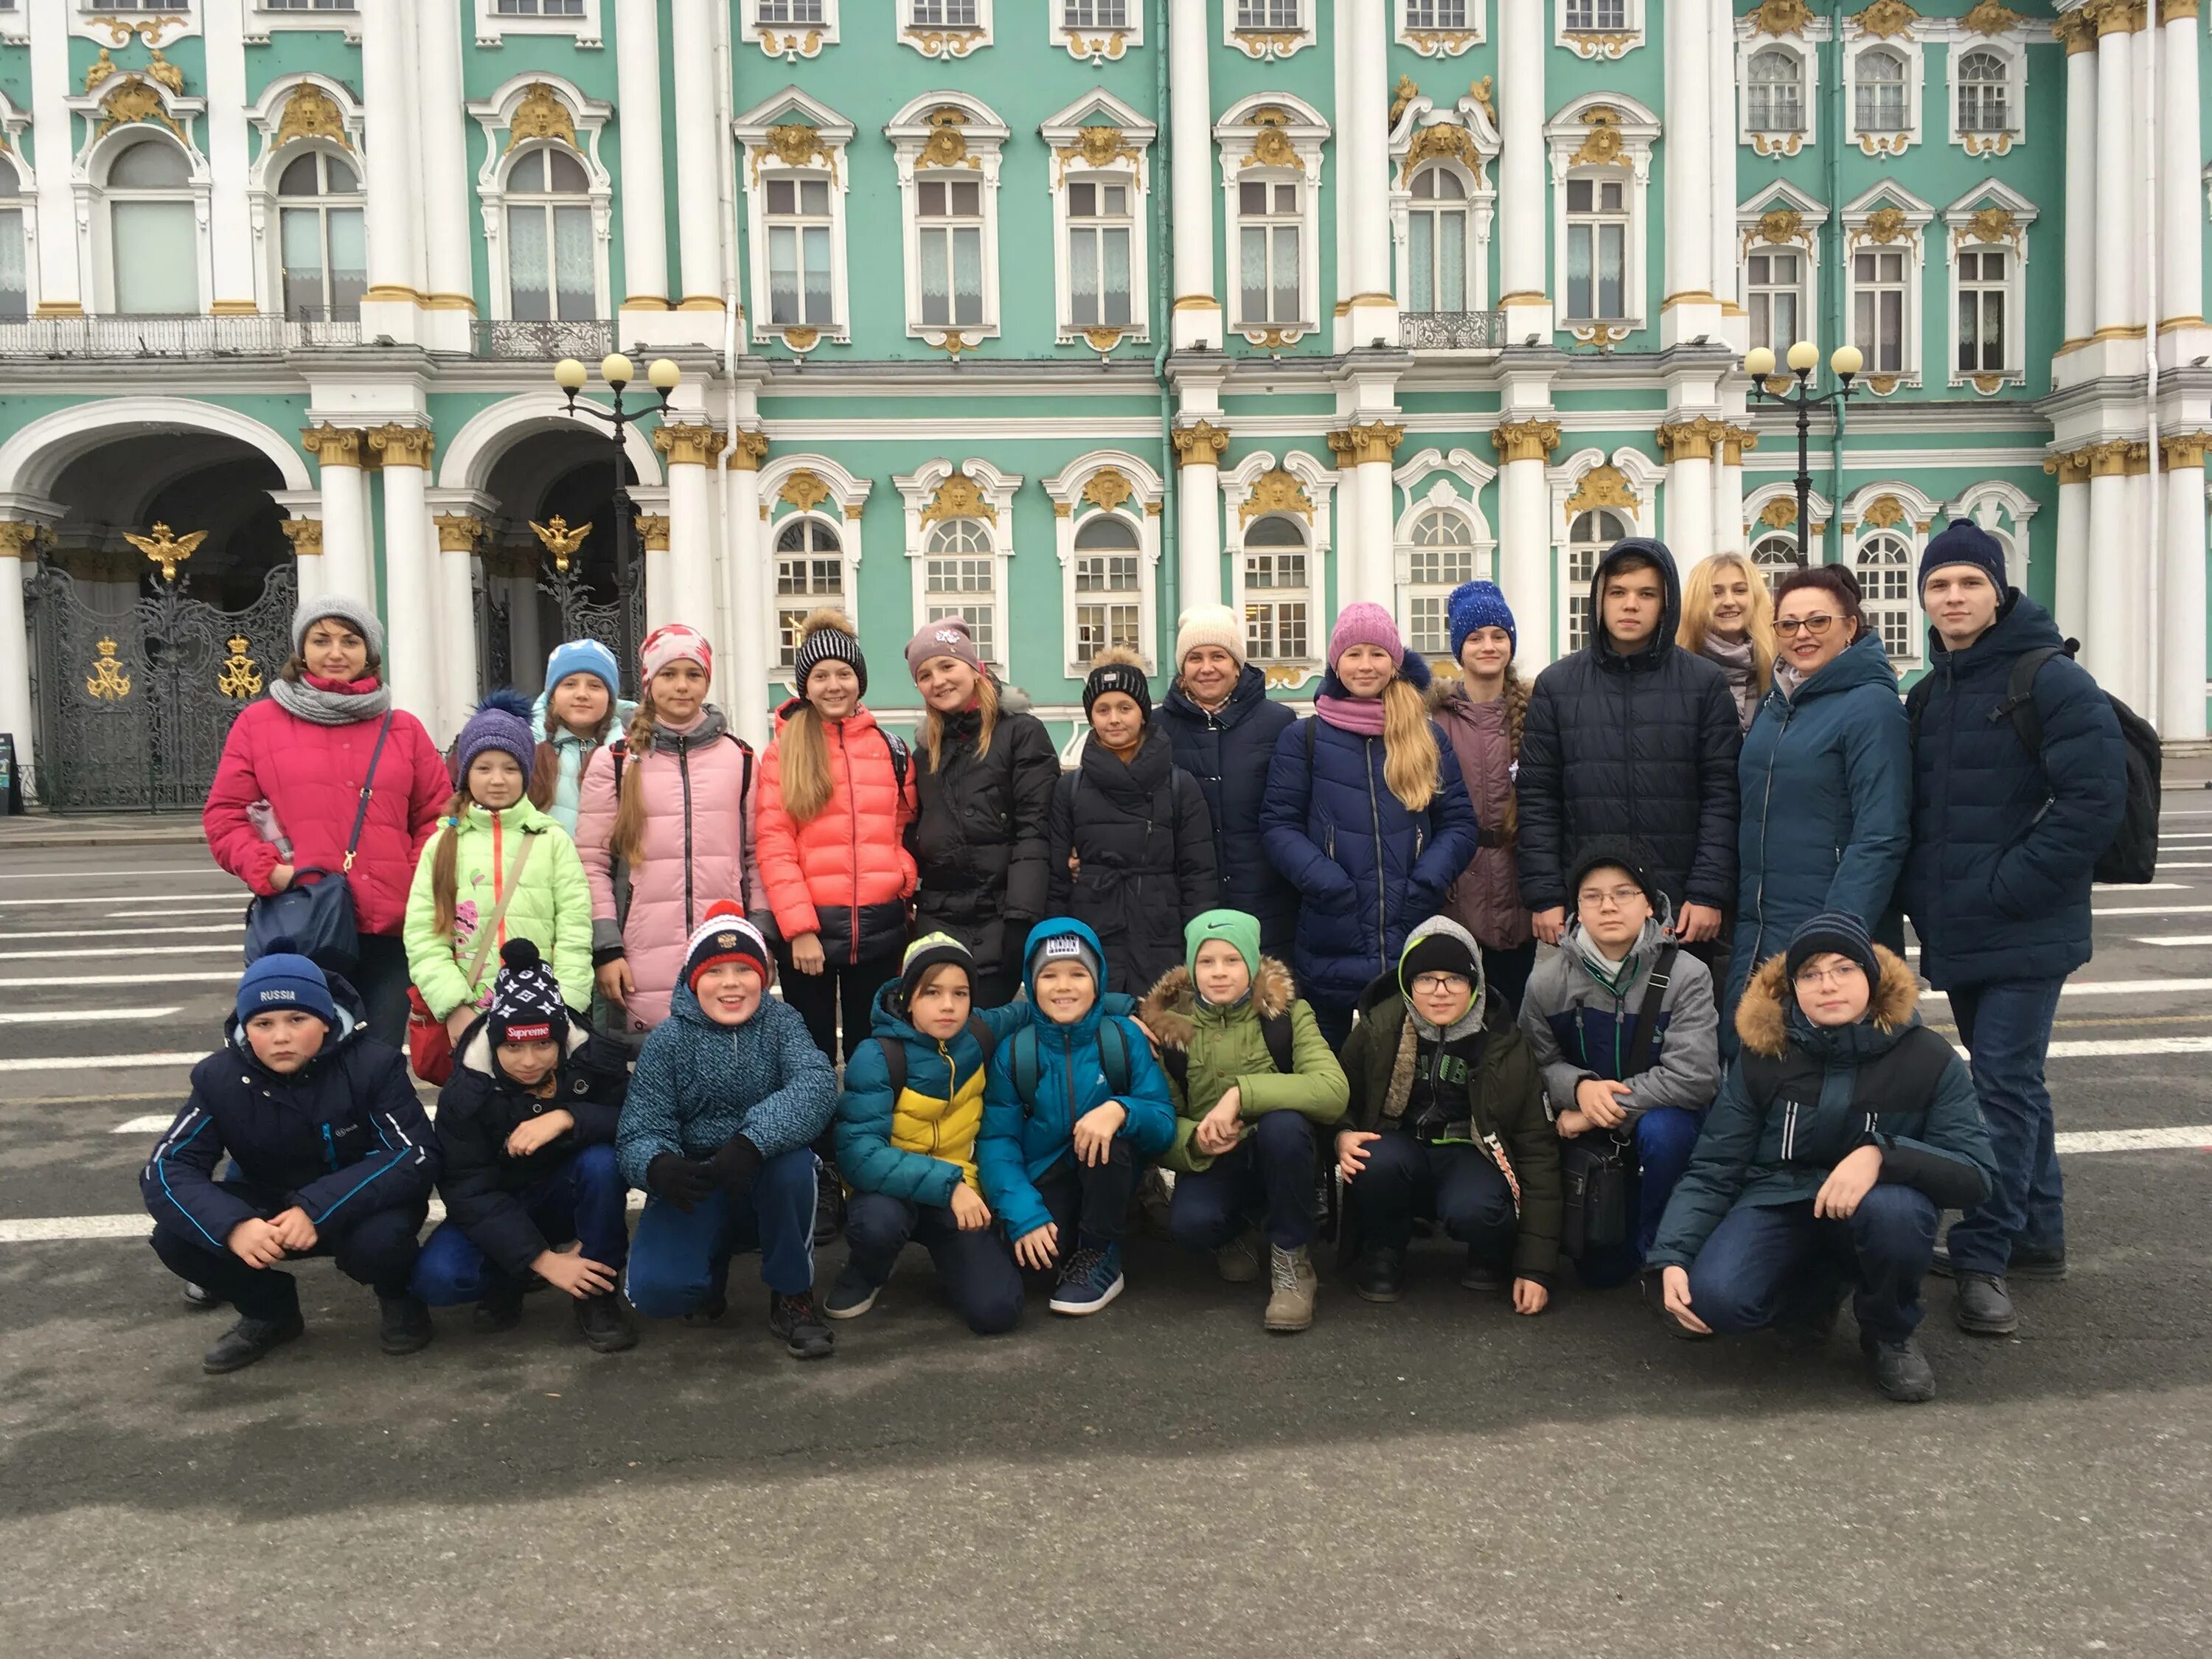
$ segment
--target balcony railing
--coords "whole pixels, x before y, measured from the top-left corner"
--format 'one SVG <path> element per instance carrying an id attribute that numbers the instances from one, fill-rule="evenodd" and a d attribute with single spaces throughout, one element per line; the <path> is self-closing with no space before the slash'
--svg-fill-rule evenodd
<path id="1" fill-rule="evenodd" d="M 477 357 L 552 362 L 570 356 L 594 364 L 617 349 L 615 324 L 606 319 L 542 321 L 481 319 L 476 324 L 475 352 Z"/>
<path id="2" fill-rule="evenodd" d="M 108 315 L 33 318 L 0 322 L 0 357 L 16 359 L 161 360 L 165 359 L 280 358 L 289 350 L 357 345 L 362 336 L 358 319 L 317 319 L 266 315 Z"/>
<path id="3" fill-rule="evenodd" d="M 1504 345 L 1504 313 L 1498 311 L 1408 313 L 1401 313 L 1401 341 L 1407 349 L 1468 350 L 1498 349 Z"/>

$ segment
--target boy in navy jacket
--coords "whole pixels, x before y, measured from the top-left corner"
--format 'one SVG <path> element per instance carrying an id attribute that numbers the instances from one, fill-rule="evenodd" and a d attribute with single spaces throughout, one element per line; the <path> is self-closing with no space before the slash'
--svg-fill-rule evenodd
<path id="1" fill-rule="evenodd" d="M 308 958 L 281 949 L 251 963 L 240 982 L 224 1046 L 194 1066 L 190 1099 L 141 1172 L 142 1194 L 155 1224 L 152 1248 L 173 1273 L 234 1305 L 242 1317 L 203 1358 L 208 1373 L 239 1370 L 303 1332 L 295 1282 L 278 1265 L 289 1258 L 329 1254 L 346 1275 L 376 1290 L 381 1310 L 381 1346 L 389 1354 L 413 1353 L 432 1338 L 428 1310 L 409 1288 L 438 1164 L 436 1144 L 398 1050 L 368 1035 L 360 997 L 343 979 L 333 982 Z M 232 1163 L 228 1178 L 217 1182 L 214 1170 L 227 1153 Z"/>

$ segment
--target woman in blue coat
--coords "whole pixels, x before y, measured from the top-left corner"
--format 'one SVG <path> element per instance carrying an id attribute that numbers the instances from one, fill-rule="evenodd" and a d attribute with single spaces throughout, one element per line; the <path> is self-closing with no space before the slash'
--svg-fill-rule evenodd
<path id="1" fill-rule="evenodd" d="M 1450 745 L 1427 715 L 1423 696 L 1431 679 L 1425 660 L 1405 649 L 1391 616 L 1379 605 L 1358 602 L 1342 609 L 1328 643 L 1329 667 L 1312 717 L 1283 733 L 1277 744 L 1262 814 L 1263 843 L 1268 858 L 1303 900 L 1293 951 L 1296 976 L 1334 1049 L 1344 1044 L 1360 994 L 1376 976 L 1392 972 L 1410 928 L 1440 910 L 1445 891 L 1478 851 L 1478 826 Z"/>
<path id="2" fill-rule="evenodd" d="M 1739 897 L 1723 1026 L 1729 1052 L 1735 1048 L 1733 1011 L 1750 975 L 1810 918 L 1826 912 L 1846 913 L 1872 930 L 1887 909 L 1908 849 L 1912 794 L 1911 742 L 1894 674 L 1880 638 L 1864 623 L 1857 580 L 1845 567 L 1827 565 L 1795 570 L 1782 581 L 1775 599 L 1778 646 L 1774 679 L 1746 737 L 1739 760 Z"/>

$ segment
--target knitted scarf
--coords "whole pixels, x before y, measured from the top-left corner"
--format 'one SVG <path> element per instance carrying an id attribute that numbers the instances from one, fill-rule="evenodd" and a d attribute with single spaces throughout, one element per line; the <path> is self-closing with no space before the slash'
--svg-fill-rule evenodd
<path id="1" fill-rule="evenodd" d="M 374 677 L 344 683 L 307 673 L 297 683 L 279 678 L 270 685 L 270 696 L 289 713 L 314 725 L 336 727 L 380 718 L 392 708 L 390 689 Z"/>
<path id="2" fill-rule="evenodd" d="M 1324 693 L 1316 697 L 1316 714 L 1328 724 L 1357 735 L 1370 738 L 1381 737 L 1384 731 L 1384 706 L 1382 699 L 1339 696 Z"/>

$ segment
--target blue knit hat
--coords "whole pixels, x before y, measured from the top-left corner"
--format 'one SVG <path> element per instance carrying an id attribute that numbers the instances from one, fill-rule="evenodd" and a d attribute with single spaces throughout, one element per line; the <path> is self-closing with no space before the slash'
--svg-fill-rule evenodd
<path id="1" fill-rule="evenodd" d="M 2009 585 L 2002 548 L 1991 535 L 1967 519 L 1950 521 L 1929 541 L 1918 567 L 1917 586 L 1923 592 L 1933 572 L 1944 566 L 1965 564 L 1980 568 L 2002 597 Z"/>
<path id="2" fill-rule="evenodd" d="M 1506 631 L 1517 654 L 1517 630 L 1514 616 L 1498 585 L 1488 580 L 1470 580 L 1454 589 L 1448 600 L 1447 617 L 1452 657 L 1458 661 L 1466 641 L 1474 631 L 1485 627 L 1498 627 Z"/>
<path id="3" fill-rule="evenodd" d="M 309 957 L 295 953 L 292 939 L 276 940 L 276 948 L 248 965 L 238 988 L 234 1012 L 241 1026 L 257 1014 L 289 1010 L 311 1012 L 333 1030 L 337 1026 L 337 1012 L 323 970 Z"/>
<path id="4" fill-rule="evenodd" d="M 570 675 L 584 672 L 600 678 L 611 698 L 619 695 L 620 674 L 617 657 L 606 645 L 594 639 L 584 638 L 564 642 L 556 647 L 548 658 L 544 678 L 544 687 L 550 691 Z"/>
<path id="5" fill-rule="evenodd" d="M 532 769 L 536 747 L 530 702 L 514 690 L 501 689 L 488 694 L 462 729 L 456 745 L 456 771 L 464 788 L 473 760 L 487 751 L 498 750 L 510 755 L 527 779 Z"/>

